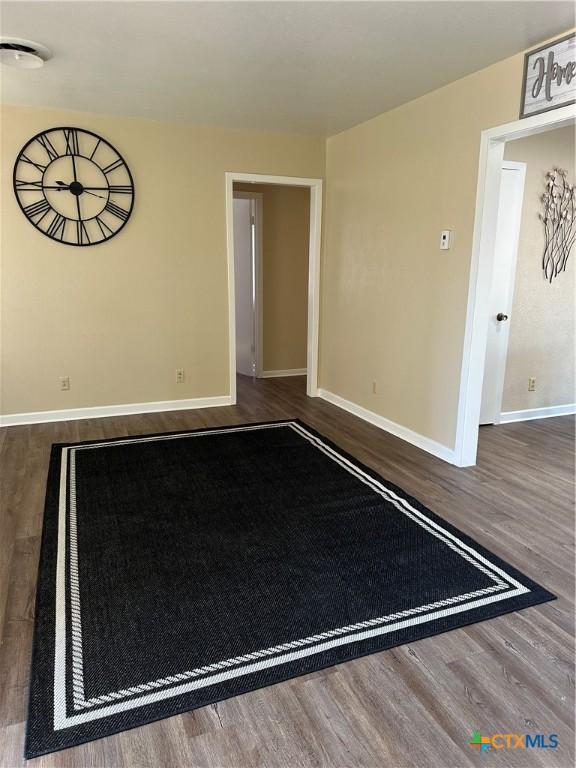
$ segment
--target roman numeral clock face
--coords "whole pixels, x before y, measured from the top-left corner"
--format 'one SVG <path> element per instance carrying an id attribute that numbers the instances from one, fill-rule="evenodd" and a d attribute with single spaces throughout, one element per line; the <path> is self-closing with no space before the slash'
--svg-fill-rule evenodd
<path id="1" fill-rule="evenodd" d="M 26 144 L 18 156 L 14 169 L 14 190 L 21 209 L 32 224 L 45 235 L 64 244 L 79 246 L 95 245 L 110 239 L 122 229 L 130 217 L 134 202 L 134 185 L 130 171 L 121 155 L 104 139 L 89 131 L 68 127 L 51 129 L 37 135 Z"/>

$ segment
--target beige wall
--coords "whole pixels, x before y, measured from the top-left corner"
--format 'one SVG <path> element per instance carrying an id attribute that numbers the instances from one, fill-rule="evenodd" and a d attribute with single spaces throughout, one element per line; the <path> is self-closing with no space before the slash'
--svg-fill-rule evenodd
<path id="1" fill-rule="evenodd" d="M 327 141 L 326 174 L 326 211 L 323 266 L 320 386 L 449 447 L 454 447 L 474 218 L 480 131 L 518 118 L 524 56 L 519 54 L 333 137 Z M 453 229 L 453 245 L 450 251 L 439 251 L 439 236 L 442 229 Z M 378 391 L 371 392 L 374 379 Z"/>
<path id="2" fill-rule="evenodd" d="M 262 193 L 263 197 L 262 248 L 262 271 L 263 371 L 271 371 L 307 368 L 307 308 L 309 228 L 310 224 L 310 192 L 307 188 L 272 185 L 236 184 L 233 189 Z"/>
<path id="3" fill-rule="evenodd" d="M 228 363 L 224 172 L 230 171 L 322 177 L 324 169 L 324 143 L 322 139 L 234 132 L 206 127 L 7 106 L 2 119 L 3 220 L 2 225 L 2 409 L 3 413 L 220 395 L 228 392 Z M 517 119 L 522 78 L 523 54 L 518 54 L 327 140 L 321 300 L 320 386 L 447 446 L 454 446 L 481 130 Z M 18 151 L 30 136 L 45 128 L 71 122 L 104 135 L 124 154 L 135 176 L 137 199 L 134 213 L 124 232 L 107 244 L 83 250 L 59 245 L 39 234 L 19 212 L 11 187 L 11 168 Z M 453 248 L 445 253 L 437 248 L 441 228 L 454 230 Z M 59 393 L 57 378 L 69 374 L 72 391 Z M 174 384 L 174 368 L 186 368 L 186 384 Z"/>
<path id="4" fill-rule="evenodd" d="M 544 242 L 543 228 L 537 214 L 542 211 L 541 197 L 543 193 L 546 173 L 555 166 L 567 170 L 570 183 L 574 184 L 575 166 L 575 134 L 573 126 L 510 142 L 505 148 L 505 159 L 527 163 L 522 217 L 508 350 L 502 411 L 512 411 L 566 404 L 575 402 L 575 287 L 574 250 L 570 256 L 566 270 L 550 284 L 544 279 L 541 264 Z M 536 389 L 532 393 L 528 391 L 528 377 L 536 378 Z"/>
<path id="5" fill-rule="evenodd" d="M 2 208 L 2 372 L 1 413 L 11 413 L 223 395 L 228 394 L 228 325 L 225 211 L 225 171 L 318 177 L 324 174 L 324 140 L 314 138 L 228 131 L 216 128 L 22 107 L 3 107 L 1 124 Z M 133 173 L 136 190 L 135 210 L 125 229 L 108 243 L 88 248 L 64 247 L 36 231 L 19 210 L 12 189 L 11 172 L 17 153 L 31 136 L 50 127 L 70 124 L 102 134 L 123 154 Z M 71 376 L 71 391 L 59 392 L 59 376 Z M 186 383 L 175 385 L 175 368 L 185 368 Z"/>

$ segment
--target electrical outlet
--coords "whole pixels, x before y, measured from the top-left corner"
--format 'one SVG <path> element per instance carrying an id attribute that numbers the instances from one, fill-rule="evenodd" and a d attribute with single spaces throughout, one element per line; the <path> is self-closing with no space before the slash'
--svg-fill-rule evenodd
<path id="1" fill-rule="evenodd" d="M 528 380 L 528 391 L 531 392 L 535 391 L 536 387 L 536 379 L 532 377 L 531 376 Z"/>
<path id="2" fill-rule="evenodd" d="M 372 393 L 375 394 L 377 393 L 377 383 L 375 379 L 372 383 Z"/>
<path id="3" fill-rule="evenodd" d="M 184 369 L 176 369 L 176 383 L 179 384 L 183 384 L 185 380 L 185 376 Z"/>
<path id="4" fill-rule="evenodd" d="M 61 391 L 66 391 L 70 390 L 70 378 L 67 376 L 59 378 L 60 388 Z"/>

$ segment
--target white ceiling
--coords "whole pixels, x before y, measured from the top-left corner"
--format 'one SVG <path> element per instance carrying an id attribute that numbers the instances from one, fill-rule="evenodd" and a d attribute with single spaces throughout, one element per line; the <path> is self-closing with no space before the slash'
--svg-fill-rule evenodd
<path id="1" fill-rule="evenodd" d="M 557 34 L 574 25 L 574 3 L 546 1 L 448 2 L 53 2 L 2 2 L 1 35 L 32 39 L 49 47 L 54 56 L 43 69 L 23 71 L 2 67 L 1 97 L 3 102 L 195 122 L 268 131 L 331 135 Z"/>

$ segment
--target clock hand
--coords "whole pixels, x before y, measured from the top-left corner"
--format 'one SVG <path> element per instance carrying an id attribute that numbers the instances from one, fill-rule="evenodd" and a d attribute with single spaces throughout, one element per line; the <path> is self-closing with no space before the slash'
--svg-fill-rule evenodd
<path id="1" fill-rule="evenodd" d="M 113 192 L 120 193 L 130 194 L 131 193 L 129 189 L 120 188 L 116 188 L 112 189 L 107 186 L 83 186 L 83 192 L 94 194 L 91 190 L 104 191 L 111 193 Z M 56 181 L 55 183 L 60 186 L 57 187 L 48 185 L 45 185 L 41 188 L 50 190 L 59 189 L 69 189 L 71 185 L 70 184 L 66 184 L 62 181 Z M 95 195 L 99 197 L 103 196 Z"/>
<path id="2" fill-rule="evenodd" d="M 78 181 L 77 178 L 76 166 L 74 156 L 74 154 L 71 154 L 72 163 L 73 169 L 74 181 L 76 182 Z"/>
<path id="3" fill-rule="evenodd" d="M 78 185 L 78 182 L 74 181 L 68 184 L 62 181 L 57 180 L 55 183 L 59 186 L 53 186 L 45 185 L 41 188 L 51 190 L 62 191 L 66 190 L 71 191 L 71 187 L 74 185 Z"/>
<path id="4" fill-rule="evenodd" d="M 109 188 L 100 187 L 96 187 L 90 188 L 83 187 L 82 193 L 86 193 L 101 199 L 108 199 L 101 195 L 96 194 L 89 189 L 95 189 L 104 190 Z M 42 188 L 47 189 L 58 189 L 56 190 L 64 189 L 68 189 L 69 191 L 71 185 L 67 185 L 62 181 L 57 180 L 56 183 L 59 187 L 52 187 L 46 186 Z"/>
<path id="5" fill-rule="evenodd" d="M 108 190 L 108 187 L 83 187 L 82 193 L 86 193 L 97 197 L 101 199 L 108 199 L 101 195 L 96 194 L 90 190 L 94 189 L 101 190 Z M 56 184 L 60 186 L 55 189 L 68 189 L 69 191 L 71 185 L 67 185 L 61 181 L 56 181 Z M 55 187 L 44 186 L 44 189 L 50 189 Z"/>
<path id="6" fill-rule="evenodd" d="M 106 200 L 107 198 L 101 195 L 95 194 L 95 193 L 90 191 L 86 188 L 84 188 L 83 193 L 84 193 Z"/>

